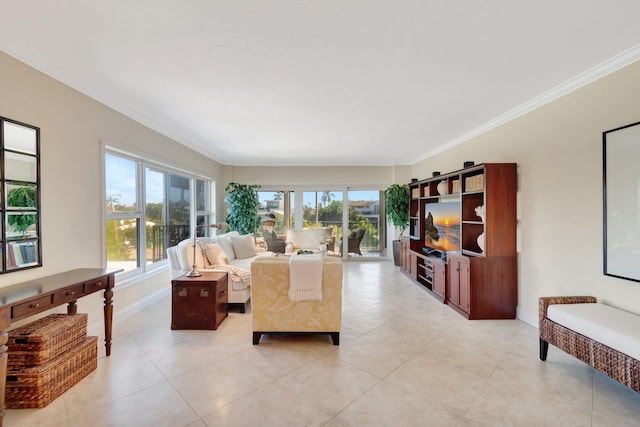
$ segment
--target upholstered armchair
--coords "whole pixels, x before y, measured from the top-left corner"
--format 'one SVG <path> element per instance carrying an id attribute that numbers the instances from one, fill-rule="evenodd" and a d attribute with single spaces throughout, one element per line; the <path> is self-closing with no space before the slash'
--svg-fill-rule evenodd
<path id="1" fill-rule="evenodd" d="M 347 253 L 352 253 L 357 254 L 362 256 L 360 248 L 360 244 L 365 233 L 366 229 L 360 228 L 355 231 L 351 232 L 348 238 L 348 248 Z M 340 244 L 340 255 L 342 255 L 342 238 Z"/>
<path id="2" fill-rule="evenodd" d="M 289 297 L 290 283 L 290 257 L 284 256 L 262 256 L 255 259 L 251 265 L 252 284 L 251 288 L 253 337 L 253 344 L 257 346 L 263 334 L 272 333 L 317 334 L 329 334 L 334 345 L 339 345 L 339 338 L 341 326 L 343 265 L 339 258 L 322 256 L 322 280 L 321 284 L 322 300 L 312 300 L 294 301 Z"/>
<path id="3" fill-rule="evenodd" d="M 285 239 L 278 237 L 276 233 L 266 228 L 263 228 L 263 237 L 265 241 L 267 247 L 267 251 L 278 253 L 285 253 L 286 243 Z"/>

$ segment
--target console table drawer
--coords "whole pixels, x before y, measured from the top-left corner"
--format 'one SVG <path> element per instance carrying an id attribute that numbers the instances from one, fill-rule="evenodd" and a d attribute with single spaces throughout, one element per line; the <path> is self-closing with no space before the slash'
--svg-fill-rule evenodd
<path id="1" fill-rule="evenodd" d="M 68 302 L 73 301 L 83 295 L 83 285 L 76 285 L 72 287 L 53 294 L 53 304 L 62 304 Z"/>
<path id="2" fill-rule="evenodd" d="M 29 315 L 38 313 L 48 308 L 54 307 L 51 301 L 51 295 L 47 295 L 37 299 L 12 307 L 12 318 L 15 319 L 15 318 L 28 317 Z"/>
<path id="3" fill-rule="evenodd" d="M 91 293 L 101 289 L 106 289 L 107 287 L 107 278 L 102 278 L 102 279 L 84 283 L 84 293 Z"/>

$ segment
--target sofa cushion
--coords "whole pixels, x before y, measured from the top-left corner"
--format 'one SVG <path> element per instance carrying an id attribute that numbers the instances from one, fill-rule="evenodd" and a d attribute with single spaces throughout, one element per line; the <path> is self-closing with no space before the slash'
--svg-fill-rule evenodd
<path id="1" fill-rule="evenodd" d="M 256 255 L 255 240 L 253 234 L 246 234 L 248 235 L 236 236 L 231 236 L 230 239 L 236 258 L 240 259 L 244 259 L 252 257 Z"/>
<path id="2" fill-rule="evenodd" d="M 640 360 L 640 316 L 614 307 L 599 303 L 580 303 L 576 304 L 550 304 L 547 310 L 547 317 L 554 322 L 636 359 Z"/>
<path id="3" fill-rule="evenodd" d="M 236 232 L 226 233 L 228 234 L 220 235 L 216 236 L 216 241 L 222 248 L 226 254 L 229 260 L 232 261 L 235 259 L 235 252 L 231 241 L 231 237 L 238 236 L 240 234 Z"/>
<path id="4" fill-rule="evenodd" d="M 211 265 L 228 264 L 231 262 L 225 252 L 219 244 L 209 243 L 206 247 L 206 253 L 208 261 L 212 263 Z"/>
<path id="5" fill-rule="evenodd" d="M 184 269 L 191 269 L 193 264 L 194 249 L 193 248 L 193 240 L 190 239 L 180 242 L 179 247 L 180 247 L 179 252 L 181 252 L 183 256 L 181 263 Z M 195 264 L 196 268 L 204 268 L 206 265 L 205 260 L 203 256 L 201 246 L 197 243 L 195 250 Z"/>

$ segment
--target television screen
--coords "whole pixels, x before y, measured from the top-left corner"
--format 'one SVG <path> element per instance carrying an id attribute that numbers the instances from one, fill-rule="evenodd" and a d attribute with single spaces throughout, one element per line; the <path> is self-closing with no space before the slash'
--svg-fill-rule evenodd
<path id="1" fill-rule="evenodd" d="M 455 251 L 460 250 L 460 201 L 458 200 L 435 203 L 429 203 L 425 205 L 425 246 L 442 251 Z"/>

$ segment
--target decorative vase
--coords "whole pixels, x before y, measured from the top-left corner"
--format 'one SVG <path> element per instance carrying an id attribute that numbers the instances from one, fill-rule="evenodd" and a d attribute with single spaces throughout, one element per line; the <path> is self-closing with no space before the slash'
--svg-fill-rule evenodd
<path id="1" fill-rule="evenodd" d="M 485 248 L 485 234 L 483 231 L 477 238 L 477 242 L 479 249 L 480 247 L 481 252 L 484 252 Z"/>
<path id="2" fill-rule="evenodd" d="M 446 180 L 442 181 L 440 181 L 437 186 L 437 190 L 440 195 L 444 195 L 448 194 L 448 184 Z"/>

